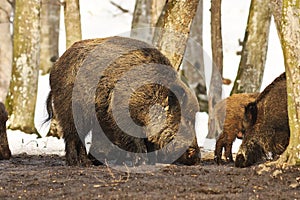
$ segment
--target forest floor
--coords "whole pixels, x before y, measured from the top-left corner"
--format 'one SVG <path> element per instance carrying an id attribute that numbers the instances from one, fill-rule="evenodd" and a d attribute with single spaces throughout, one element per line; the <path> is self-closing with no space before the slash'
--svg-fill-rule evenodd
<path id="1" fill-rule="evenodd" d="M 223 165 L 216 165 L 211 158 L 211 153 L 203 156 L 201 164 L 196 166 L 186 166 L 168 165 L 160 167 L 158 170 L 147 173 L 133 173 L 129 167 L 127 171 L 121 171 L 103 166 L 81 167 L 70 167 L 65 165 L 65 158 L 57 155 L 30 155 L 24 154 L 14 155 L 10 160 L 4 161 L 0 161 L 0 171 L 1 175 L 0 190 L 0 199 L 267 199 L 300 199 L 300 168 L 292 167 L 284 169 L 277 169 L 273 167 L 267 167 L 264 165 L 257 165 L 246 168 L 235 168 L 233 164 Z"/>

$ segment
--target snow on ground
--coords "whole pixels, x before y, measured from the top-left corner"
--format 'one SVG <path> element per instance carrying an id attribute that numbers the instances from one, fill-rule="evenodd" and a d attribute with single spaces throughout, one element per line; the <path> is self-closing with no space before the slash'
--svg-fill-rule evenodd
<path id="1" fill-rule="evenodd" d="M 10 148 L 11 151 L 13 155 L 25 153 L 32 155 L 41 154 L 54 154 L 61 155 L 61 156 L 65 155 L 64 148 L 64 142 L 62 139 L 58 139 L 53 137 L 44 137 L 37 139 L 36 135 L 34 134 L 35 135 L 26 134 L 20 131 L 16 131 L 8 130 L 8 140 Z"/>
<path id="2" fill-rule="evenodd" d="M 83 39 L 99 37 L 104 37 L 123 34 L 130 31 L 132 14 L 134 8 L 135 0 L 121 1 L 123 0 L 114 0 L 114 2 L 129 10 L 129 13 L 123 13 L 111 4 L 109 0 L 91 0 L 87 3 L 81 5 L 81 14 Z M 47 123 L 42 125 L 47 116 L 45 109 L 45 103 L 49 90 L 49 86 L 48 82 L 49 76 L 40 76 L 39 83 L 37 104 L 36 109 L 35 124 L 42 137 L 38 139 L 35 135 L 31 135 L 25 134 L 19 131 L 14 131 L 8 130 L 8 139 L 12 153 L 15 154 L 25 153 L 30 154 L 53 154 L 64 155 L 64 140 L 51 137 L 45 137 L 49 127 Z M 223 36 L 224 60 L 224 77 L 234 80 L 238 68 L 240 57 L 235 54 L 242 49 L 238 44 L 239 39 L 243 40 L 248 15 L 248 11 L 250 4 L 250 0 L 226 0 L 222 2 L 222 18 L 223 22 L 222 26 Z M 269 47 L 264 79 L 262 85 L 262 90 L 280 74 L 284 71 L 283 59 L 280 45 L 275 27 L 272 22 L 269 41 Z M 208 151 L 214 150 L 215 139 L 206 139 L 208 129 L 207 124 L 208 117 L 206 113 L 197 113 L 196 120 L 196 132 L 199 145 Z M 204 43 L 204 49 L 207 55 L 211 58 L 210 36 L 210 1 L 204 1 L 204 27 L 203 31 Z M 60 46 L 60 56 L 65 50 L 65 39 L 63 23 L 61 23 Z M 224 86 L 224 97 L 228 96 L 232 87 L 232 84 L 228 86 Z M 237 152 L 241 140 L 236 140 L 233 146 L 233 152 Z"/>

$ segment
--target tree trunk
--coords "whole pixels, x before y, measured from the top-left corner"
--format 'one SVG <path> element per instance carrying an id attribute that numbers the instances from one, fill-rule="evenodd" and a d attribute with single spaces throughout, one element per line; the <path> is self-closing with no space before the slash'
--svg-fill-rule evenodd
<path id="1" fill-rule="evenodd" d="M 270 0 L 252 0 L 251 2 L 250 9 L 247 26 L 244 38 L 243 44 L 243 48 L 241 54 L 241 58 L 237 75 L 231 94 L 236 93 L 250 93 L 259 92 L 261 86 L 266 59 L 268 44 L 269 31 L 270 27 L 271 17 Z"/>
<path id="2" fill-rule="evenodd" d="M 221 76 L 222 76 L 223 72 L 223 52 L 221 24 L 221 4 L 222 0 L 212 0 L 211 5 L 211 34 L 212 58 L 214 66 L 215 68 L 216 66 L 218 70 Z"/>
<path id="3" fill-rule="evenodd" d="M 153 44 L 169 59 L 174 69 L 178 71 L 182 60 L 185 49 L 186 43 L 189 35 L 191 24 L 196 12 L 199 0 L 182 1 L 180 0 L 168 0 L 158 20 L 153 40 Z"/>
<path id="4" fill-rule="evenodd" d="M 300 2 L 292 0 L 285 0 L 281 1 L 279 0 L 273 3 L 273 12 L 277 27 L 278 33 L 280 33 L 280 38 L 283 52 L 284 56 L 286 73 L 287 81 L 288 105 L 288 109 L 290 132 L 290 139 L 289 144 L 285 152 L 281 156 L 277 162 L 281 167 L 285 164 L 290 165 L 300 165 L 300 97 L 300 39 L 299 41 L 300 35 L 300 15 L 299 17 L 300 9 Z"/>
<path id="5" fill-rule="evenodd" d="M 203 40 L 203 0 L 199 0 L 196 14 L 191 26 L 191 30 L 190 37 L 192 41 L 188 42 L 186 48 L 183 63 L 182 75 L 186 78 L 189 85 L 194 91 L 197 97 L 200 107 L 200 111 L 204 112 L 208 112 L 208 103 L 207 99 L 206 86 L 204 68 L 204 63 Z"/>
<path id="6" fill-rule="evenodd" d="M 211 35 L 212 57 L 212 72 L 210 84 L 209 88 L 208 101 L 209 124 L 210 126 L 213 116 L 213 111 L 215 104 L 221 100 L 222 98 L 222 85 L 223 63 L 223 48 L 222 43 L 221 20 L 221 0 L 212 0 L 211 3 Z"/>
<path id="7" fill-rule="evenodd" d="M 154 29 L 159 17 L 166 2 L 166 0 L 136 0 L 135 10 L 134 11 L 131 30 L 131 37 L 145 41 L 151 43 L 153 38 Z"/>
<path id="8" fill-rule="evenodd" d="M 11 16 L 13 11 L 12 6 L 6 1 L 0 1 L 0 33 L 0 86 L 0 101 L 4 102 L 5 99 L 8 91 L 10 79 L 11 78 L 12 58 L 12 37 L 10 29 L 11 24 L 10 19 Z"/>
<path id="9" fill-rule="evenodd" d="M 16 3 L 14 23 L 13 48 L 13 60 L 12 77 L 6 103 L 8 111 L 10 117 L 9 122 L 9 128 L 14 130 L 17 129 L 27 133 L 37 133 L 34 124 L 34 114 L 37 94 L 39 62 L 40 40 L 40 7 L 41 5 L 40 0 L 18 0 Z"/>
<path id="10" fill-rule="evenodd" d="M 41 69 L 43 75 L 49 73 L 51 67 L 52 67 L 53 63 L 51 60 L 54 58 L 58 58 L 59 54 L 58 52 L 59 38 L 59 31 L 60 9 L 60 3 L 56 1 L 50 0 L 42 0 L 41 15 L 41 40 L 40 63 L 40 71 Z"/>
<path id="11" fill-rule="evenodd" d="M 64 18 L 66 34 L 66 47 L 69 48 L 73 43 L 77 41 L 82 40 L 81 23 L 80 15 L 80 11 L 79 0 L 67 0 L 65 1 L 64 10 Z"/>

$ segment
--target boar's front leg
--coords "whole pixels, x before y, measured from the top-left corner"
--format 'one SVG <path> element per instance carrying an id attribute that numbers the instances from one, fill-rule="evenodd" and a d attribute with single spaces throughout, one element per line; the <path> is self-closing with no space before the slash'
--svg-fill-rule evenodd
<path id="1" fill-rule="evenodd" d="M 225 145 L 224 149 L 225 147 L 225 156 L 226 162 L 233 162 L 232 151 L 232 145 L 233 143 L 232 142 L 229 142 Z"/>

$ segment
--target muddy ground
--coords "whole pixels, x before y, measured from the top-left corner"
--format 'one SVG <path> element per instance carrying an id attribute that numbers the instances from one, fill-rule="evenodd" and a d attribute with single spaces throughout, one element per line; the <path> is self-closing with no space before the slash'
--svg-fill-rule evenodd
<path id="1" fill-rule="evenodd" d="M 1 175 L 0 192 L 0 199 L 114 199 L 274 199 L 300 199 L 300 168 L 276 169 L 272 167 L 265 167 L 258 165 L 243 169 L 235 168 L 233 164 L 217 166 L 209 156 L 205 156 L 202 160 L 201 165 L 193 166 L 177 166 L 173 165 L 165 166 L 161 166 L 158 170 L 147 173 L 133 173 L 129 167 L 127 171 L 120 171 L 104 166 L 82 167 L 70 167 L 65 165 L 65 158 L 54 155 L 29 155 L 23 154 L 13 156 L 13 158 L 7 161 L 0 161 L 0 171 Z"/>

